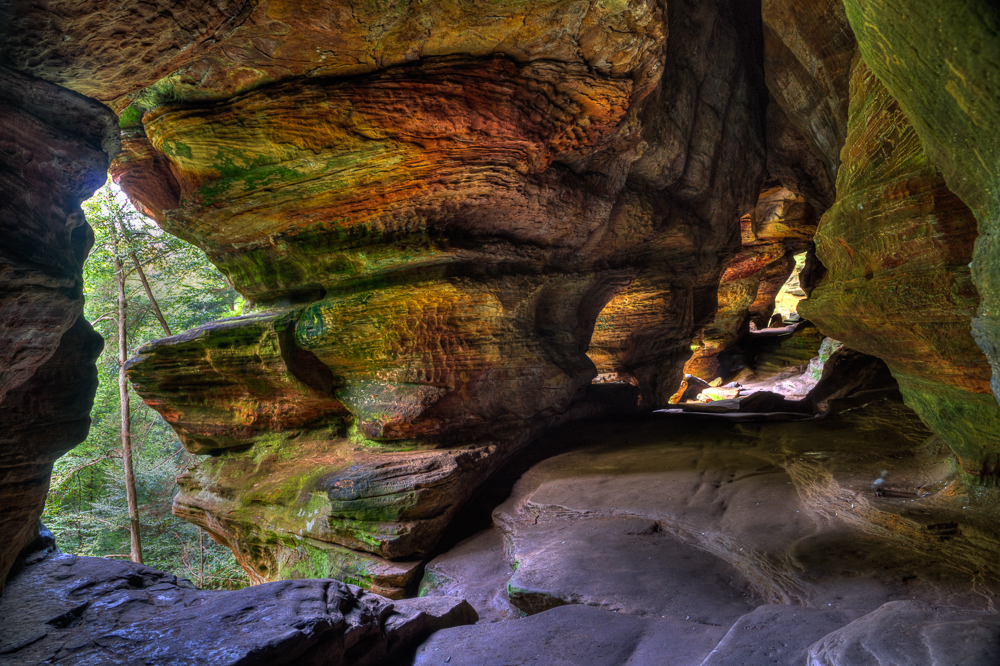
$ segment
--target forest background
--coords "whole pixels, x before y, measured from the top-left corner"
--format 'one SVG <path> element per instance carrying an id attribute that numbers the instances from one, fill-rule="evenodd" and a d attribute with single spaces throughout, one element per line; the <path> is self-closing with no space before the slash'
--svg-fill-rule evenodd
<path id="1" fill-rule="evenodd" d="M 175 478 L 196 462 L 162 418 L 142 402 L 127 381 L 119 386 L 121 359 L 129 359 L 143 343 L 167 336 L 166 329 L 176 334 L 211 321 L 242 314 L 245 302 L 199 249 L 160 230 L 153 221 L 138 212 L 115 186 L 105 186 L 84 204 L 84 212 L 95 234 L 95 245 L 84 267 L 85 316 L 105 339 L 105 348 L 98 360 L 99 385 L 92 413 L 92 423 L 88 439 L 56 462 L 42 520 L 63 552 L 98 557 L 140 560 L 145 564 L 192 580 L 198 587 L 236 589 L 249 583 L 229 549 L 218 544 L 199 528 L 171 515 L 172 498 L 177 490 Z M 129 441 L 123 440 L 122 396 L 126 407 Z M 134 485 L 133 517 L 137 521 L 131 524 L 127 489 Z M 132 538 L 132 525 L 136 525 L 137 544 Z"/>

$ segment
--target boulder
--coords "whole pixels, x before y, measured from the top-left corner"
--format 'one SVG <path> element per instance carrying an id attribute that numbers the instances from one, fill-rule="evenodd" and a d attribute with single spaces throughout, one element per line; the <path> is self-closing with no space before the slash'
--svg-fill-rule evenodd
<path id="1" fill-rule="evenodd" d="M 11 579 L 0 602 L 0 658 L 15 663 L 71 662 L 79 665 L 150 664 L 231 666 L 257 664 L 374 665 L 401 658 L 435 630 L 476 621 L 476 612 L 462 599 L 443 597 L 395 602 L 334 580 L 281 581 L 233 591 L 198 590 L 190 581 L 138 564 L 63 554 L 43 540 L 35 544 L 43 550 L 25 554 L 26 563 Z"/>

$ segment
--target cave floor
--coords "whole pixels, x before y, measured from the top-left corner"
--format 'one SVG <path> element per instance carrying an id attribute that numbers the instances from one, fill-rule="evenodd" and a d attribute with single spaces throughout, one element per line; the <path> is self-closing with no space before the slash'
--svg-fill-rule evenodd
<path id="1" fill-rule="evenodd" d="M 737 422 L 692 415 L 656 414 L 631 420 L 579 423 L 565 427 L 538 444 L 535 463 L 520 474 L 506 498 L 492 513 L 492 524 L 429 562 L 419 594 L 464 596 L 481 615 L 478 625 L 441 630 L 419 649 L 415 664 L 609 664 L 942 664 L 1000 664 L 1000 617 L 995 606 L 1000 580 L 997 488 L 968 484 L 948 451 L 903 404 L 880 400 L 830 418 L 788 422 Z M 882 497 L 872 486 L 886 472 Z"/>

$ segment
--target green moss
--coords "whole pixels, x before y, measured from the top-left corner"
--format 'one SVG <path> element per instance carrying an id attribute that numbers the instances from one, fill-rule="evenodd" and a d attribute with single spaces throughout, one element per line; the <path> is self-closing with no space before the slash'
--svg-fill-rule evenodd
<path id="1" fill-rule="evenodd" d="M 135 104 L 130 104 L 119 116 L 119 127 L 122 129 L 126 129 L 134 127 L 142 127 L 142 122 L 143 110 Z"/>
<path id="2" fill-rule="evenodd" d="M 418 589 L 418 597 L 422 597 L 441 594 L 441 591 L 454 584 L 451 578 L 436 571 L 430 569 L 426 569 Z"/>
<path id="3" fill-rule="evenodd" d="M 190 159 L 192 158 L 192 152 L 189 146 L 180 141 L 165 141 L 163 145 L 163 152 L 168 155 L 176 157 L 180 157 Z"/>
<path id="4" fill-rule="evenodd" d="M 301 173 L 282 164 L 276 164 L 264 156 L 226 148 L 220 148 L 212 165 L 219 175 L 216 179 L 202 187 L 199 192 L 205 204 L 211 204 L 224 195 L 230 195 L 234 185 L 238 183 L 242 185 L 242 192 L 253 191 L 265 186 L 271 186 L 283 182 L 293 182 L 303 178 Z M 191 158 L 190 149 L 185 157 Z"/>
<path id="5" fill-rule="evenodd" d="M 992 395 L 987 393 L 972 393 L 953 386 L 904 375 L 895 375 L 906 404 L 920 415 L 921 419 L 937 434 L 945 440 L 958 457 L 966 472 L 978 475 L 996 465 L 1000 448 L 1000 408 Z"/>
<path id="6" fill-rule="evenodd" d="M 364 560 L 364 556 L 351 550 L 330 544 L 319 547 L 303 540 L 294 544 L 294 554 L 279 566 L 277 579 L 297 579 L 330 578 L 369 589 L 375 580 L 368 563 Z"/>

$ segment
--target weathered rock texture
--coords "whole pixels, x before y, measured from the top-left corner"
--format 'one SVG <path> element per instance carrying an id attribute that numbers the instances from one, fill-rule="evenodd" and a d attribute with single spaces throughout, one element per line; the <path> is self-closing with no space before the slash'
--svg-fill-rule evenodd
<path id="1" fill-rule="evenodd" d="M 1000 617 L 997 613 L 928 604 L 915 601 L 894 601 L 884 605 L 874 612 L 826 636 L 810 647 L 807 662 L 819 666 L 834 666 L 870 663 L 907 663 L 935 665 L 953 663 L 986 665 L 1000 661 Z"/>
<path id="2" fill-rule="evenodd" d="M 759 16 L 749 3 L 726 0 L 608 5 L 565 0 L 538 6 L 504 5 L 485 24 L 456 5 L 402 6 L 362 16 L 346 5 L 327 3 L 296 13 L 263 4 L 234 32 L 179 71 L 114 105 L 124 108 L 125 150 L 111 169 L 116 180 L 168 230 L 202 247 L 260 312 L 156 342 L 140 351 L 128 371 L 140 394 L 173 425 L 190 451 L 218 454 L 181 478 L 175 510 L 231 546 L 256 581 L 323 575 L 343 578 L 399 595 L 458 506 L 498 464 L 581 397 L 595 370 L 585 354 L 599 311 L 618 292 L 638 297 L 640 317 L 613 317 L 612 329 L 626 333 L 617 369 L 633 377 L 647 405 L 665 404 L 677 385 L 691 338 L 713 313 L 715 287 L 735 244 L 738 217 L 752 207 L 763 169 L 766 94 L 763 86 Z"/>
<path id="3" fill-rule="evenodd" d="M 392 662 L 411 651 L 433 631 L 476 621 L 476 612 L 463 600 L 445 597 L 394 602 L 335 580 L 283 581 L 227 592 L 198 590 L 189 581 L 137 564 L 61 554 L 51 545 L 51 535 L 46 550 L 29 554 L 24 568 L 13 575 L 0 604 L 0 661 L 25 664 L 58 662 L 92 666 L 113 664 L 228 665 L 273 664 L 365 666 Z"/>
<path id="4" fill-rule="evenodd" d="M 502 461 L 578 405 L 597 366 L 633 383 L 645 408 L 667 404 L 700 330 L 705 374 L 751 321 L 761 319 L 817 216 L 838 201 L 820 233 L 821 252 L 832 273 L 816 294 L 817 320 L 890 363 L 910 403 L 958 453 L 967 472 L 996 473 L 996 406 L 985 385 L 989 374 L 965 330 L 977 304 L 964 262 L 983 295 L 974 327 L 980 349 L 997 361 L 998 152 L 997 12 L 986 0 L 887 1 L 836 0 L 680 0 L 618 3 L 577 0 L 495 3 L 484 13 L 463 3 L 233 2 L 163 4 L 12 0 L 0 6 L 0 62 L 52 83 L 5 71 L 0 96 L 0 182 L 11 195 L 0 210 L 0 399 L 4 516 L 0 572 L 34 528 L 52 459 L 84 436 L 97 340 L 80 317 L 79 268 L 90 241 L 76 203 L 97 185 L 113 146 L 104 109 L 53 84 L 106 101 L 118 114 L 125 149 L 112 166 L 114 177 L 165 229 L 201 246 L 254 305 L 254 314 L 206 326 L 147 346 L 129 369 L 141 394 L 173 425 L 190 451 L 213 455 L 181 478 L 175 510 L 232 547 L 255 581 L 334 575 L 396 597 L 404 593 L 457 508 Z M 858 46 L 846 20 L 850 17 L 867 60 L 901 103 L 900 113 L 870 75 L 849 119 L 849 70 Z M 979 240 L 968 212 L 941 183 L 914 136 L 979 220 Z M 737 223 L 757 203 L 746 232 Z"/>
<path id="5" fill-rule="evenodd" d="M 829 273 L 799 309 L 826 333 L 854 349 L 882 358 L 892 371 L 907 402 L 957 453 L 965 470 L 974 474 L 996 475 L 1000 464 L 1000 411 L 990 389 L 990 367 L 969 331 L 979 301 L 969 268 L 976 236 L 976 221 L 969 209 L 954 195 L 922 149 L 916 133 L 893 98 L 863 62 L 857 62 L 852 79 L 849 133 L 838 181 L 838 201 L 823 218 L 816 236 L 817 254 Z"/>
<path id="6" fill-rule="evenodd" d="M 90 422 L 89 414 L 97 382 L 95 360 L 104 343 L 83 318 L 82 265 L 94 241 L 79 204 L 105 181 L 109 155 L 117 149 L 117 129 L 114 117 L 106 108 L 71 91 L 0 67 L 0 222 L 0 507 L 0 590 L 14 556 L 33 535 L 48 488 L 52 462 L 86 437 Z"/>
<path id="7" fill-rule="evenodd" d="M 978 344 L 993 366 L 993 393 L 1000 398 L 1000 130 L 996 120 L 1000 115 L 1000 8 L 993 0 L 933 0 L 925 3 L 912 0 L 845 0 L 848 17 L 865 60 L 897 101 L 934 165 L 940 170 L 950 189 L 970 208 L 978 223 L 979 236 L 973 252 L 972 275 L 981 299 L 972 330 Z"/>
<path id="8" fill-rule="evenodd" d="M 900 400 L 870 394 L 835 416 L 794 422 L 732 422 L 720 417 L 666 414 L 568 426 L 541 441 L 557 452 L 522 474 L 509 499 L 494 512 L 494 522 L 505 543 L 478 535 L 428 564 L 423 593 L 461 594 L 468 587 L 487 612 L 496 612 L 495 594 L 501 594 L 530 617 L 438 632 L 419 650 L 417 664 L 479 664 L 488 645 L 508 663 L 657 664 L 705 666 L 818 663 L 845 666 L 882 663 L 942 664 L 993 664 L 998 646 L 996 596 L 1000 591 L 1000 567 L 995 560 L 997 489 L 988 487 L 966 496 L 953 455 Z M 461 560 L 483 562 L 490 543 L 510 564 L 485 577 Z M 664 649 L 661 657 L 650 657 L 649 645 L 681 636 L 686 649 Z M 492 582 L 494 594 L 484 593 L 484 578 Z M 881 495 L 874 493 L 874 479 L 881 479 Z"/>
<path id="9" fill-rule="evenodd" d="M 834 203 L 836 178 L 840 163 L 840 154 L 847 132 L 848 91 L 850 67 L 856 46 L 841 0 L 762 0 L 765 43 L 765 71 L 772 102 L 768 110 L 768 170 L 771 177 L 780 179 L 784 186 L 803 195 L 819 215 Z"/>
<path id="10" fill-rule="evenodd" d="M 584 606 L 575 605 L 560 608 L 519 621 L 458 628 L 437 633 L 418 650 L 413 666 L 476 666 L 493 663 L 501 654 L 505 665 L 514 666 L 543 663 L 552 666 L 640 666 L 646 664 L 659 664 L 665 666 L 686 666 L 699 663 L 725 633 L 723 628 L 683 620 L 644 618 L 612 613 Z"/>
<path id="11" fill-rule="evenodd" d="M 718 289 L 718 309 L 713 321 L 701 331 L 691 344 L 692 356 L 683 368 L 685 372 L 710 381 L 719 376 L 727 376 L 733 370 L 719 357 L 748 332 L 751 322 L 758 329 L 766 328 L 775 307 L 776 296 L 795 267 L 794 255 L 809 249 L 816 226 L 816 217 L 811 207 L 803 197 L 775 183 L 770 183 L 761 193 L 754 211 L 741 219 L 742 251 L 734 257 L 721 278 Z"/>
<path id="12" fill-rule="evenodd" d="M 792 269 L 791 254 L 807 250 L 819 215 L 833 204 L 841 149 L 846 138 L 849 72 L 856 45 L 841 0 L 763 0 L 761 8 L 764 32 L 764 70 L 770 99 L 767 112 L 767 179 L 753 214 L 743 219 L 742 251 L 730 262 L 718 290 L 718 311 L 713 320 L 708 313 L 701 322 L 708 322 L 691 345 L 693 354 L 684 371 L 706 379 L 727 374 L 744 362 L 735 360 L 748 355 L 737 347 L 750 321 L 764 329 L 774 307 L 774 298 Z M 603 372 L 613 372 L 612 364 L 597 364 Z"/>

